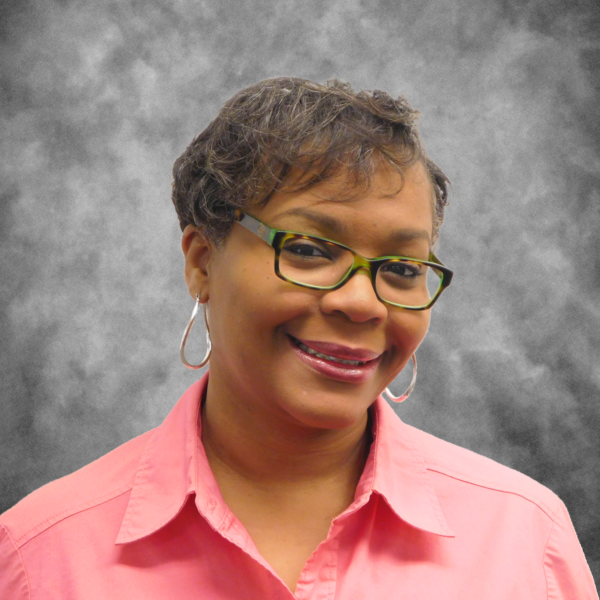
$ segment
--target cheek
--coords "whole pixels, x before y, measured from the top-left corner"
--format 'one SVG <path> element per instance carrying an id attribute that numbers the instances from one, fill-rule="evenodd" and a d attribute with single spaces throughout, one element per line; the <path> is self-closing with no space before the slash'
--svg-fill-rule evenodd
<path id="1" fill-rule="evenodd" d="M 391 334 L 397 342 L 397 346 L 400 354 L 403 361 L 409 359 L 412 354 L 416 351 L 426 335 L 430 324 L 430 310 L 425 311 L 406 311 L 398 315 L 397 318 L 392 320 L 393 326 L 393 330 Z"/>
<path id="2" fill-rule="evenodd" d="M 209 274 L 209 322 L 214 349 L 230 347 L 237 336 L 243 334 L 244 325 L 249 321 L 248 315 L 253 313 L 253 307 L 259 305 L 260 285 L 252 285 L 253 272 L 252 265 L 243 260 L 233 260 L 230 252 L 224 252 L 211 266 L 211 270 Z"/>
<path id="3" fill-rule="evenodd" d="M 284 325 L 292 320 L 308 316 L 318 306 L 311 291 L 291 285 L 278 278 L 274 271 L 272 261 L 256 262 L 252 264 L 240 262 L 234 265 L 223 260 L 211 283 L 210 295 L 211 309 L 210 325 L 215 344 L 229 347 L 236 346 L 251 350 L 251 346 L 270 343 L 274 336 L 284 337 L 280 333 Z"/>

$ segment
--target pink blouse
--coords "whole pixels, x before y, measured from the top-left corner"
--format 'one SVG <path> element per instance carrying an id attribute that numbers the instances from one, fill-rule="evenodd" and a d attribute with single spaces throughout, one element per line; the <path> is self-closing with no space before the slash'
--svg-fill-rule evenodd
<path id="1" fill-rule="evenodd" d="M 598 599 L 592 577 L 564 505 L 551 491 L 516 471 L 403 424 L 381 397 L 376 400 L 373 412 L 373 445 L 353 503 L 333 521 L 327 537 L 306 563 L 294 594 L 289 590 L 258 551 L 242 524 L 224 503 L 206 457 L 199 433 L 199 406 L 207 380 L 206 375 L 184 394 L 160 427 L 134 439 L 73 474 L 44 486 L 0 516 L 0 599 L 5 600 L 187 600 L 301 600 L 388 600 L 394 598 L 477 600 Z"/>

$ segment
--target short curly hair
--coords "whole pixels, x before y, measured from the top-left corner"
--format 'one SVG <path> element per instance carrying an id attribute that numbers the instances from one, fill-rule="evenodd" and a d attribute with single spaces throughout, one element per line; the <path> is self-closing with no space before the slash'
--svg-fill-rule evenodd
<path id="1" fill-rule="evenodd" d="M 182 230 L 191 223 L 219 247 L 226 239 L 236 218 L 236 210 L 255 205 L 264 205 L 276 191 L 299 191 L 336 176 L 343 170 L 348 179 L 348 189 L 357 194 L 368 189 L 378 160 L 384 159 L 402 175 L 405 168 L 419 161 L 423 163 L 430 178 L 434 193 L 433 242 L 437 239 L 448 199 L 448 178 L 425 154 L 417 127 L 418 111 L 412 109 L 404 97 L 393 98 L 380 90 L 354 92 L 349 84 L 333 78 L 322 85 L 301 78 L 279 77 L 259 82 L 239 92 L 226 102 L 214 120 L 191 143 L 173 165 L 172 197 Z"/>

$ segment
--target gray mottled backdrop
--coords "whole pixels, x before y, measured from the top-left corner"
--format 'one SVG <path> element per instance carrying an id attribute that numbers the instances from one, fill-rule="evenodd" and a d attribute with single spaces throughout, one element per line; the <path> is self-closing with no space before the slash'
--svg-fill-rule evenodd
<path id="1" fill-rule="evenodd" d="M 431 330 L 419 353 L 420 369 L 416 393 L 399 412 L 406 421 L 527 473 L 556 491 L 566 502 L 597 579 L 600 575 L 600 366 L 600 17 L 598 0 L 448 0 L 327 0 L 116 0 L 110 1 L 2 0 L 1 37 L 0 371 L 0 509 L 5 509 L 45 482 L 70 472 L 160 422 L 196 375 L 179 364 L 178 343 L 193 304 L 184 287 L 177 220 L 170 203 L 170 169 L 175 158 L 229 96 L 247 84 L 274 75 L 295 75 L 321 81 L 334 75 L 358 86 L 404 94 L 423 113 L 422 130 L 429 153 L 449 173 L 454 191 L 439 249 L 440 257 L 457 272 L 454 283 L 435 310 Z M 196 355 L 202 354 L 201 331 L 196 331 Z"/>

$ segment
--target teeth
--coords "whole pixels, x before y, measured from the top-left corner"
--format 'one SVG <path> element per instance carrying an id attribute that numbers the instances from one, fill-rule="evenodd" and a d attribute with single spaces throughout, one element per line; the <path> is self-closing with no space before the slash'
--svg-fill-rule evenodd
<path id="1" fill-rule="evenodd" d="M 296 344 L 304 351 L 307 353 L 322 359 L 338 363 L 354 366 L 362 366 L 366 364 L 366 361 L 355 361 L 343 359 L 324 354 L 313 349 L 305 345 L 297 340 L 295 340 Z"/>

